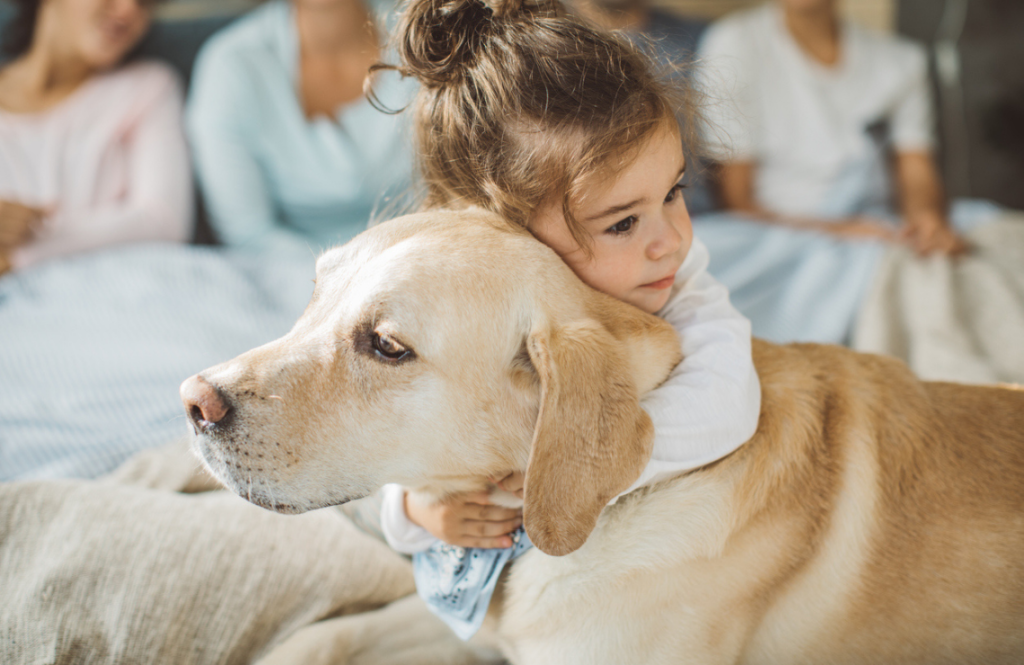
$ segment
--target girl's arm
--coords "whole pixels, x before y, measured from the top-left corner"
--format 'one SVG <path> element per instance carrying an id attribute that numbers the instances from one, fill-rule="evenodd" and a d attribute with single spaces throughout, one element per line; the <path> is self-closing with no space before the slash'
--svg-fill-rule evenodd
<path id="1" fill-rule="evenodd" d="M 149 241 L 187 241 L 192 231 L 193 217 L 193 194 L 187 147 L 182 130 L 182 101 L 176 81 L 168 73 L 166 80 L 139 120 L 130 137 L 129 154 L 130 184 L 125 199 L 115 204 L 82 209 L 61 207 L 58 201 L 56 209 L 43 223 L 34 240 L 14 252 L 12 264 L 19 267 L 45 259 L 122 243 Z"/>
<path id="2" fill-rule="evenodd" d="M 730 304 L 727 289 L 706 272 L 709 256 L 706 248 L 696 237 L 687 258 L 676 277 L 677 292 L 659 314 L 675 327 L 680 335 L 684 358 L 662 385 L 644 397 L 642 404 L 654 423 L 655 437 L 651 459 L 636 482 L 624 493 L 712 462 L 729 454 L 749 439 L 756 431 L 760 410 L 760 384 L 752 360 L 750 323 Z M 425 549 L 434 541 L 429 532 L 411 522 L 404 509 L 405 490 L 396 484 L 385 488 L 381 526 L 389 543 L 396 551 L 411 553 Z M 504 489 L 513 493 L 522 487 L 522 473 L 514 473 L 501 482 Z"/>
<path id="3" fill-rule="evenodd" d="M 405 554 L 414 554 L 427 549 L 438 540 L 425 529 L 413 523 L 406 514 L 405 505 L 406 489 L 400 485 L 394 484 L 384 485 L 381 512 L 381 529 L 389 546 L 396 551 Z"/>
<path id="4" fill-rule="evenodd" d="M 748 440 L 756 431 L 760 410 L 760 384 L 751 358 L 751 323 L 730 304 L 726 288 L 707 273 L 709 255 L 704 244 L 695 237 L 690 251 L 676 278 L 676 292 L 659 314 L 676 328 L 681 340 L 683 359 L 663 384 L 645 396 L 641 404 L 652 418 L 655 436 L 651 460 L 629 491 L 704 465 L 726 456 Z"/>
<path id="5" fill-rule="evenodd" d="M 442 541 L 461 547 L 490 548 L 508 548 L 513 544 L 508 534 L 522 524 L 521 511 L 492 504 L 486 492 L 453 496 L 441 503 L 420 503 L 400 485 L 390 484 L 384 487 L 382 501 L 381 527 L 386 540 L 394 550 L 407 554 L 413 554 L 426 549 L 435 542 Z"/>

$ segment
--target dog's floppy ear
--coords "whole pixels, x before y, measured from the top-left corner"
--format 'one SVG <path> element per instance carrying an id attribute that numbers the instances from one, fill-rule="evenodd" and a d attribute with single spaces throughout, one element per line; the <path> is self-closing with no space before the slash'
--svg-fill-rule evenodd
<path id="1" fill-rule="evenodd" d="M 637 479 L 650 458 L 654 429 L 649 417 L 639 406 L 638 382 L 650 384 L 652 374 L 659 376 L 652 384 L 639 386 L 645 391 L 660 383 L 679 360 L 679 347 L 674 331 L 667 323 L 607 296 L 599 300 L 600 314 L 559 324 L 544 321 L 534 326 L 525 345 L 540 382 L 540 405 L 525 479 L 524 524 L 532 543 L 547 554 L 559 556 L 574 552 L 586 541 L 605 505 Z M 650 366 L 637 367 L 651 361 L 659 368 L 652 373 Z"/>

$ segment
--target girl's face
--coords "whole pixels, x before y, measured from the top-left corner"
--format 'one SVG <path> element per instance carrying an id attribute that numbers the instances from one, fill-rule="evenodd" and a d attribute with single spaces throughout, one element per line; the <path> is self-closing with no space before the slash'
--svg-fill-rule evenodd
<path id="1" fill-rule="evenodd" d="M 40 25 L 36 35 L 41 34 L 62 50 L 69 51 L 89 67 L 97 69 L 106 69 L 117 65 L 146 33 L 150 24 L 154 0 L 45 0 L 40 10 Z"/>
<path id="2" fill-rule="evenodd" d="M 650 313 L 659 311 L 668 301 L 676 272 L 681 266 L 691 246 L 693 234 L 690 218 L 681 194 L 680 182 L 685 166 L 680 137 L 672 128 L 666 127 L 655 132 L 634 161 L 605 178 L 596 178 L 586 185 L 582 203 L 574 213 L 590 242 L 589 253 L 581 247 L 570 232 L 559 201 L 548 202 L 536 211 L 530 222 L 530 229 L 537 238 L 553 249 L 586 284 Z"/>

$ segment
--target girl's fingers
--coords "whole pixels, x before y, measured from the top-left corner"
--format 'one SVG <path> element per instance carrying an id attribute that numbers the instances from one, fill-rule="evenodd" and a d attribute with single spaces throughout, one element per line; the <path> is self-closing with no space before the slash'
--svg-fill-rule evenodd
<path id="1" fill-rule="evenodd" d="M 520 516 L 520 510 L 494 505 L 487 506 L 476 506 L 466 518 L 478 521 L 496 522 L 512 520 Z"/>
<path id="2" fill-rule="evenodd" d="M 518 518 L 514 518 L 503 521 L 467 521 L 464 525 L 465 527 L 463 537 L 498 537 L 510 534 L 522 524 L 522 520 Z"/>

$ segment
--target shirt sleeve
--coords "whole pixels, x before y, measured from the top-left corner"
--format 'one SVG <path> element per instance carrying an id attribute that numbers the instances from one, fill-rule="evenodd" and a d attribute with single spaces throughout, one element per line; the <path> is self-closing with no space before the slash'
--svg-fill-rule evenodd
<path id="1" fill-rule="evenodd" d="M 126 140 L 130 178 L 127 195 L 115 204 L 70 209 L 58 207 L 44 223 L 44 231 L 32 242 L 19 249 L 14 255 L 15 266 L 23 266 L 37 261 L 123 243 L 153 241 L 186 242 L 191 235 L 193 223 L 193 193 L 188 151 L 182 128 L 182 98 L 177 80 L 169 70 L 150 66 L 145 72 L 156 79 L 151 99 L 141 107 L 140 114 Z"/>
<path id="2" fill-rule="evenodd" d="M 756 152 L 755 122 L 758 117 L 754 84 L 755 69 L 746 55 L 749 49 L 745 41 L 741 25 L 727 20 L 711 25 L 699 44 L 695 78 L 697 88 L 702 96 L 703 139 L 710 156 L 720 161 L 745 161 L 754 159 Z"/>
<path id="3" fill-rule="evenodd" d="M 387 542 L 395 551 L 405 554 L 414 554 L 427 549 L 433 544 L 440 541 L 426 530 L 410 521 L 405 511 L 404 504 L 405 488 L 396 484 L 386 484 L 382 490 L 381 523 L 381 528 Z"/>
<path id="4" fill-rule="evenodd" d="M 761 394 L 759 381 L 752 359 L 750 322 L 731 305 L 726 288 L 708 273 L 709 254 L 705 246 L 696 238 L 676 278 L 677 291 L 659 314 L 676 328 L 681 340 L 683 359 L 662 385 L 646 395 L 641 403 L 654 422 L 655 436 L 651 460 L 628 492 L 712 462 L 731 453 L 755 433 L 759 419 Z"/>
<path id="5" fill-rule="evenodd" d="M 891 118 L 892 141 L 895 149 L 900 152 L 923 151 L 931 151 L 935 144 L 934 134 L 935 122 L 928 73 L 927 57 L 922 47 L 908 42 L 901 42 L 901 46 L 907 50 L 903 53 L 907 78 L 907 83 L 895 106 Z"/>
<path id="6" fill-rule="evenodd" d="M 226 49 L 215 41 L 200 52 L 194 69 L 186 115 L 186 125 L 204 205 L 219 240 L 228 246 L 256 250 L 289 250 L 308 251 L 309 243 L 301 234 L 286 228 L 271 197 L 270 183 L 258 159 L 259 118 L 256 114 L 260 108 L 250 76 L 250 68 L 243 55 Z"/>

